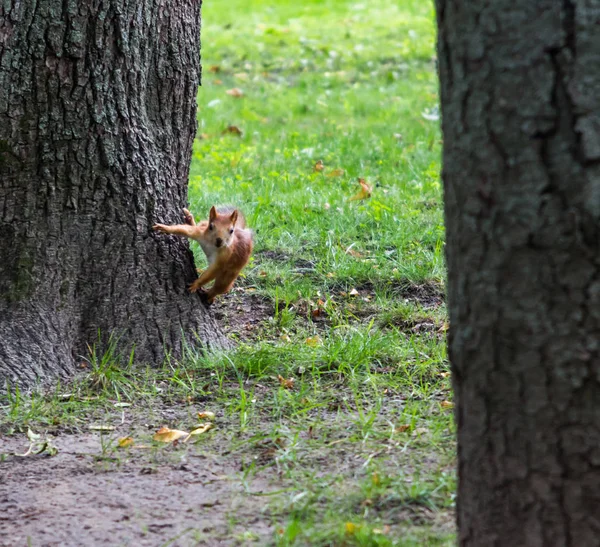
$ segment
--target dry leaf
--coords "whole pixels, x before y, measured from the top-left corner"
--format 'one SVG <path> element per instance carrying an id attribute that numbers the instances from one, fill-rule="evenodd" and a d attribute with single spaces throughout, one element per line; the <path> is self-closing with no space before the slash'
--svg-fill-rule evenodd
<path id="1" fill-rule="evenodd" d="M 234 125 L 230 125 L 221 133 L 226 134 L 231 134 L 239 136 L 242 136 L 243 134 L 242 130 L 238 127 Z"/>
<path id="2" fill-rule="evenodd" d="M 244 94 L 242 90 L 238 88 L 231 88 L 233 89 L 226 90 L 226 94 L 230 95 L 230 96 L 238 98 L 244 96 Z"/>
<path id="3" fill-rule="evenodd" d="M 372 483 L 375 485 L 379 485 L 380 483 L 380 478 L 378 473 L 377 472 L 373 472 L 372 477 Z"/>
<path id="4" fill-rule="evenodd" d="M 441 407 L 447 409 L 455 408 L 454 407 L 454 403 L 450 401 L 445 400 L 441 402 Z"/>
<path id="5" fill-rule="evenodd" d="M 285 342 L 291 342 L 291 339 L 289 335 L 287 334 L 282 334 L 280 337 L 281 340 Z"/>
<path id="6" fill-rule="evenodd" d="M 328 177 L 336 177 L 343 176 L 345 172 L 344 169 L 338 168 L 337 168 L 327 174 Z"/>
<path id="7" fill-rule="evenodd" d="M 280 375 L 278 375 L 278 379 L 281 386 L 282 387 L 286 389 L 293 389 L 295 380 L 293 378 L 287 379 L 286 379 Z"/>
<path id="8" fill-rule="evenodd" d="M 209 411 L 205 411 L 201 412 L 198 412 L 198 418 L 202 420 L 206 420 L 213 421 L 215 420 L 215 415 L 213 412 Z"/>
<path id="9" fill-rule="evenodd" d="M 314 166 L 314 171 L 316 172 L 320 172 L 324 170 L 324 164 L 322 160 L 318 160 Z"/>
<path id="10" fill-rule="evenodd" d="M 351 296 L 355 296 L 359 295 L 359 292 L 354 288 L 350 291 L 349 295 Z"/>
<path id="11" fill-rule="evenodd" d="M 410 430 L 410 425 L 404 424 L 400 425 L 395 429 L 399 432 L 406 432 Z"/>
<path id="12" fill-rule="evenodd" d="M 350 535 L 354 535 L 360 528 L 360 525 L 357 525 L 351 522 L 346 522 L 345 525 L 345 530 L 346 534 Z"/>
<path id="13" fill-rule="evenodd" d="M 418 428 L 414 429 L 413 434 L 417 435 L 421 435 L 429 432 L 427 428 L 420 427 L 422 428 Z"/>
<path id="14" fill-rule="evenodd" d="M 216 79 L 212 81 L 213 85 L 222 85 L 223 83 L 224 82 L 220 79 Z"/>
<path id="15" fill-rule="evenodd" d="M 311 347 L 315 347 L 322 344 L 322 340 L 319 335 L 314 335 L 316 336 L 306 338 L 305 343 Z"/>
<path id="16" fill-rule="evenodd" d="M 197 136 L 198 139 L 203 140 L 209 139 L 209 134 L 203 133 L 202 133 Z"/>
<path id="17" fill-rule="evenodd" d="M 132 446 L 135 440 L 131 437 L 123 437 L 118 439 L 118 447 L 121 448 L 126 448 Z"/>
<path id="18" fill-rule="evenodd" d="M 187 443 L 192 436 L 197 436 L 202 434 L 206 432 L 211 429 L 214 425 L 210 422 L 208 422 L 204 424 L 199 424 L 199 427 L 198 427 L 190 432 L 184 440 L 185 441 L 182 442 Z"/>
<path id="19" fill-rule="evenodd" d="M 451 372 L 441 372 L 440 375 L 442 378 L 446 378 L 451 376 Z"/>
<path id="20" fill-rule="evenodd" d="M 361 187 L 359 191 L 353 196 L 348 200 L 350 201 L 361 200 L 366 199 L 370 197 L 372 193 L 372 186 L 367 183 L 365 179 L 359 178 L 358 181 Z"/>
<path id="21" fill-rule="evenodd" d="M 173 442 L 183 437 L 188 437 L 189 433 L 184 431 L 178 430 L 173 430 L 163 426 L 157 431 L 153 437 L 153 440 L 168 443 Z"/>
<path id="22" fill-rule="evenodd" d="M 365 256 L 361 253 L 351 248 L 349 248 L 346 250 L 346 254 L 350 254 L 352 256 L 356 258 L 362 258 Z"/>
<path id="23" fill-rule="evenodd" d="M 209 67 L 209 71 L 213 73 L 217 73 L 221 71 L 220 66 L 216 65 L 213 65 Z"/>

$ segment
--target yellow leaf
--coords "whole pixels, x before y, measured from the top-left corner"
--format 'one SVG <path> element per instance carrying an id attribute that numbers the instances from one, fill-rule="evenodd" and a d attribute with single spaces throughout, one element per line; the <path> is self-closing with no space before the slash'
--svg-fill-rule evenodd
<path id="1" fill-rule="evenodd" d="M 243 96 L 244 96 L 244 94 L 242 90 L 238 88 L 231 88 L 233 89 L 226 90 L 226 94 L 227 94 L 233 97 L 239 98 Z"/>
<path id="2" fill-rule="evenodd" d="M 345 530 L 346 534 L 350 535 L 354 535 L 360 528 L 360 525 L 357 525 L 351 522 L 346 522 L 345 525 Z"/>
<path id="3" fill-rule="evenodd" d="M 286 389 L 293 389 L 294 385 L 294 380 L 293 378 L 287 379 L 283 377 L 280 375 L 278 375 L 278 379 L 281 386 L 282 387 Z"/>
<path id="4" fill-rule="evenodd" d="M 377 472 L 373 472 L 372 477 L 372 482 L 374 485 L 378 485 L 380 484 L 380 480 L 379 476 Z"/>
<path id="5" fill-rule="evenodd" d="M 209 67 L 209 71 L 213 73 L 216 73 L 220 72 L 220 66 L 216 65 L 213 65 Z"/>
<path id="6" fill-rule="evenodd" d="M 287 343 L 291 342 L 291 339 L 289 335 L 287 334 L 282 334 L 280 337 L 280 338 L 283 342 L 287 342 Z"/>
<path id="7" fill-rule="evenodd" d="M 441 402 L 441 407 L 447 409 L 455 408 L 454 407 L 454 403 L 450 401 L 445 400 Z"/>
<path id="8" fill-rule="evenodd" d="M 441 372 L 440 375 L 442 378 L 446 378 L 451 376 L 451 373 L 449 372 Z"/>
<path id="9" fill-rule="evenodd" d="M 327 174 L 328 177 L 336 177 L 343 176 L 345 172 L 344 169 L 338 168 L 337 168 Z"/>
<path id="10" fill-rule="evenodd" d="M 130 446 L 133 445 L 134 441 L 135 440 L 131 437 L 123 437 L 118 439 L 118 444 L 119 448 L 125 448 Z"/>
<path id="11" fill-rule="evenodd" d="M 320 172 L 324 170 L 324 164 L 322 160 L 318 160 L 314 166 L 314 171 L 316 172 Z"/>
<path id="12" fill-rule="evenodd" d="M 360 190 L 353 197 L 349 198 L 349 201 L 362 200 L 369 198 L 372 194 L 372 186 L 367 183 L 365 179 L 359 178 L 358 181 L 360 185 Z"/>
<path id="13" fill-rule="evenodd" d="M 201 412 L 198 412 L 198 418 L 202 420 L 206 420 L 213 421 L 215 420 L 215 415 L 213 412 L 209 411 L 205 411 Z"/>
<path id="14" fill-rule="evenodd" d="M 188 434 L 186 433 L 187 437 L 185 438 L 183 442 L 187 443 L 189 439 L 193 436 L 201 435 L 209 430 L 213 427 L 213 425 L 210 421 L 206 423 L 201 425 L 197 428 L 193 430 Z"/>
<path id="15" fill-rule="evenodd" d="M 357 289 L 353 288 L 350 292 L 349 295 L 351 296 L 355 296 L 359 295 L 359 291 L 358 293 Z"/>
<path id="16" fill-rule="evenodd" d="M 315 347 L 322 344 L 322 340 L 319 335 L 314 335 L 316 336 L 306 338 L 305 343 L 311 347 Z"/>
<path id="17" fill-rule="evenodd" d="M 187 432 L 179 430 L 173 430 L 163 426 L 157 431 L 153 437 L 153 440 L 168 443 L 173 442 L 181 438 L 189 435 Z"/>

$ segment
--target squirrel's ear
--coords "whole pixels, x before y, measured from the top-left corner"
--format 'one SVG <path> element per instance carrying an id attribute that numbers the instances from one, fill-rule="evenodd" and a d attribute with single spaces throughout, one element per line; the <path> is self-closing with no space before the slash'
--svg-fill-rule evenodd
<path id="1" fill-rule="evenodd" d="M 233 224 L 235 224 L 238 218 L 238 211 L 237 209 L 233 211 L 230 218 L 231 218 L 232 225 Z"/>
<path id="2" fill-rule="evenodd" d="M 209 213 L 209 219 L 212 223 L 217 217 L 217 212 L 215 206 L 212 206 Z"/>

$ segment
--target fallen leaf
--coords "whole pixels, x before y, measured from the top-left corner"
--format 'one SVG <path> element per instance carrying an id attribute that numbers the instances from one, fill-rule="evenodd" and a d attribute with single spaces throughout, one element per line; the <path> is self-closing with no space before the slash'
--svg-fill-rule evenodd
<path id="1" fill-rule="evenodd" d="M 353 288 L 350 292 L 349 295 L 351 296 L 355 296 L 359 295 L 359 291 L 358 293 L 357 289 Z"/>
<path id="2" fill-rule="evenodd" d="M 203 133 L 202 133 L 197 136 L 198 139 L 203 140 L 209 139 L 209 134 Z"/>
<path id="3" fill-rule="evenodd" d="M 215 415 L 213 412 L 209 411 L 205 411 L 201 412 L 198 412 L 198 418 L 202 420 L 206 420 L 213 421 L 215 420 Z"/>
<path id="4" fill-rule="evenodd" d="M 178 430 L 173 430 L 163 426 L 157 431 L 153 437 L 153 440 L 161 442 L 168 443 L 173 442 L 181 438 L 189 435 L 189 433 L 184 431 Z"/>
<path id="5" fill-rule="evenodd" d="M 244 92 L 241 89 L 237 88 L 231 88 L 233 89 L 226 90 L 226 94 L 233 97 L 239 98 L 243 96 L 244 96 Z"/>
<path id="6" fill-rule="evenodd" d="M 322 160 L 320 160 L 316 162 L 314 166 L 314 171 L 316 172 L 320 172 L 324 170 L 324 164 Z"/>
<path id="7" fill-rule="evenodd" d="M 213 85 L 222 85 L 223 83 L 224 82 L 220 79 L 216 79 L 212 81 Z"/>
<path id="8" fill-rule="evenodd" d="M 446 378 L 451 376 L 451 372 L 441 372 L 440 375 L 442 378 Z"/>
<path id="9" fill-rule="evenodd" d="M 116 402 L 118 403 L 114 403 L 114 407 L 121 408 L 129 407 L 132 406 L 131 403 L 123 402 Z"/>
<path id="10" fill-rule="evenodd" d="M 213 73 L 217 73 L 221 71 L 220 66 L 216 65 L 213 65 L 209 67 L 209 71 Z"/>
<path id="11" fill-rule="evenodd" d="M 346 522 L 345 525 L 345 530 L 346 534 L 350 535 L 354 535 L 360 528 L 360 526 L 355 524 L 351 522 Z"/>
<path id="12" fill-rule="evenodd" d="M 245 73 L 241 72 L 243 73 L 236 73 L 233 75 L 235 78 L 243 81 L 247 81 L 249 77 L 250 76 L 246 73 Z"/>
<path id="13" fill-rule="evenodd" d="M 281 340 L 288 343 L 291 342 L 291 339 L 289 335 L 287 334 L 282 334 L 280 337 Z"/>
<path id="14" fill-rule="evenodd" d="M 363 254 L 358 251 L 353 249 L 349 247 L 345 252 L 346 254 L 350 254 L 352 256 L 356 258 L 363 258 L 364 256 Z"/>
<path id="15" fill-rule="evenodd" d="M 322 344 L 322 340 L 319 335 L 314 335 L 316 336 L 306 338 L 305 343 L 311 347 L 315 347 Z"/>
<path id="16" fill-rule="evenodd" d="M 118 447 L 121 448 L 126 448 L 132 446 L 135 440 L 131 437 L 123 437 L 118 439 Z"/>
<path id="17" fill-rule="evenodd" d="M 333 170 L 326 175 L 329 177 L 336 177 L 343 176 L 346 170 L 339 168 Z"/>
<path id="18" fill-rule="evenodd" d="M 422 428 L 418 428 L 414 429 L 413 434 L 417 435 L 421 435 L 429 432 L 427 428 L 420 427 Z"/>
<path id="19" fill-rule="evenodd" d="M 404 424 L 400 425 L 395 429 L 400 433 L 409 431 L 410 429 L 410 425 Z"/>
<path id="20" fill-rule="evenodd" d="M 379 475 L 377 472 L 373 472 L 372 477 L 372 483 L 377 486 L 378 485 L 381 483 Z"/>
<path id="21" fill-rule="evenodd" d="M 207 423 L 199 425 L 200 426 L 193 430 L 188 434 L 185 435 L 187 435 L 183 442 L 187 443 L 189 439 L 193 436 L 197 436 L 202 434 L 206 432 L 211 429 L 214 425 L 210 422 L 207 422 Z"/>
<path id="22" fill-rule="evenodd" d="M 286 389 L 293 389 L 295 380 L 293 378 L 287 379 L 283 377 L 279 374 L 277 377 L 281 386 L 282 387 Z"/>
<path id="23" fill-rule="evenodd" d="M 361 200 L 369 198 L 372 194 L 372 186 L 367 183 L 365 179 L 359 178 L 358 181 L 360 185 L 360 190 L 353 196 L 348 200 L 350 201 Z"/>
<path id="24" fill-rule="evenodd" d="M 242 136 L 243 134 L 242 130 L 238 127 L 234 125 L 230 125 L 221 133 L 226 134 L 233 134 L 238 136 Z"/>
<path id="25" fill-rule="evenodd" d="M 440 404 L 442 408 L 449 409 L 454 408 L 454 403 L 450 401 L 445 400 L 440 403 Z"/>

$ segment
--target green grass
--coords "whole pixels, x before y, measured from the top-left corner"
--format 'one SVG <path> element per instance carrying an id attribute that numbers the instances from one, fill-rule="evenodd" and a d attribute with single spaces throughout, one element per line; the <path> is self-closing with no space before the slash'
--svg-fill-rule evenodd
<path id="1" fill-rule="evenodd" d="M 205 218 L 212 204 L 235 204 L 243 210 L 256 238 L 255 254 L 235 292 L 216 305 L 225 316 L 236 311 L 222 303 L 234 298 L 267 301 L 273 311 L 248 338 L 241 332 L 229 333 L 240 342 L 233 352 L 203 355 L 192 352 L 181 362 L 168 362 L 159 370 L 143 369 L 111 351 L 102 357 L 91 351 L 88 373 L 74 384 L 46 396 L 12 393 L 2 410 L 1 432 L 23 432 L 28 427 L 58 432 L 82 430 L 96 420 L 118 416 L 118 402 L 130 401 L 147 423 L 160 407 L 177 408 L 171 427 L 190 427 L 196 409 L 205 406 L 218 410 L 218 426 L 200 444 L 243 462 L 238 479 L 262 505 L 262 517 L 273 525 L 273 545 L 449 545 L 453 543 L 454 463 L 454 429 L 445 342 L 446 312 L 442 297 L 444 236 L 440 180 L 440 143 L 434 51 L 434 17 L 432 3 L 409 0 L 398 2 L 292 1 L 207 2 L 203 9 L 203 84 L 198 95 L 198 127 L 190 173 L 189 202 L 197 218 Z M 252 491 L 253 479 L 272 476 L 278 493 L 262 498 Z M 370 199 L 348 201 L 359 190 L 358 177 L 374 186 Z M 294 380 L 293 390 L 281 386 L 277 376 Z M 199 267 L 205 263 L 200 248 L 193 247 Z M 224 132 L 229 125 L 240 128 L 242 136 Z M 242 98 L 226 94 L 232 88 L 242 89 Z M 320 159 L 326 168 L 319 172 L 313 168 Z"/>

